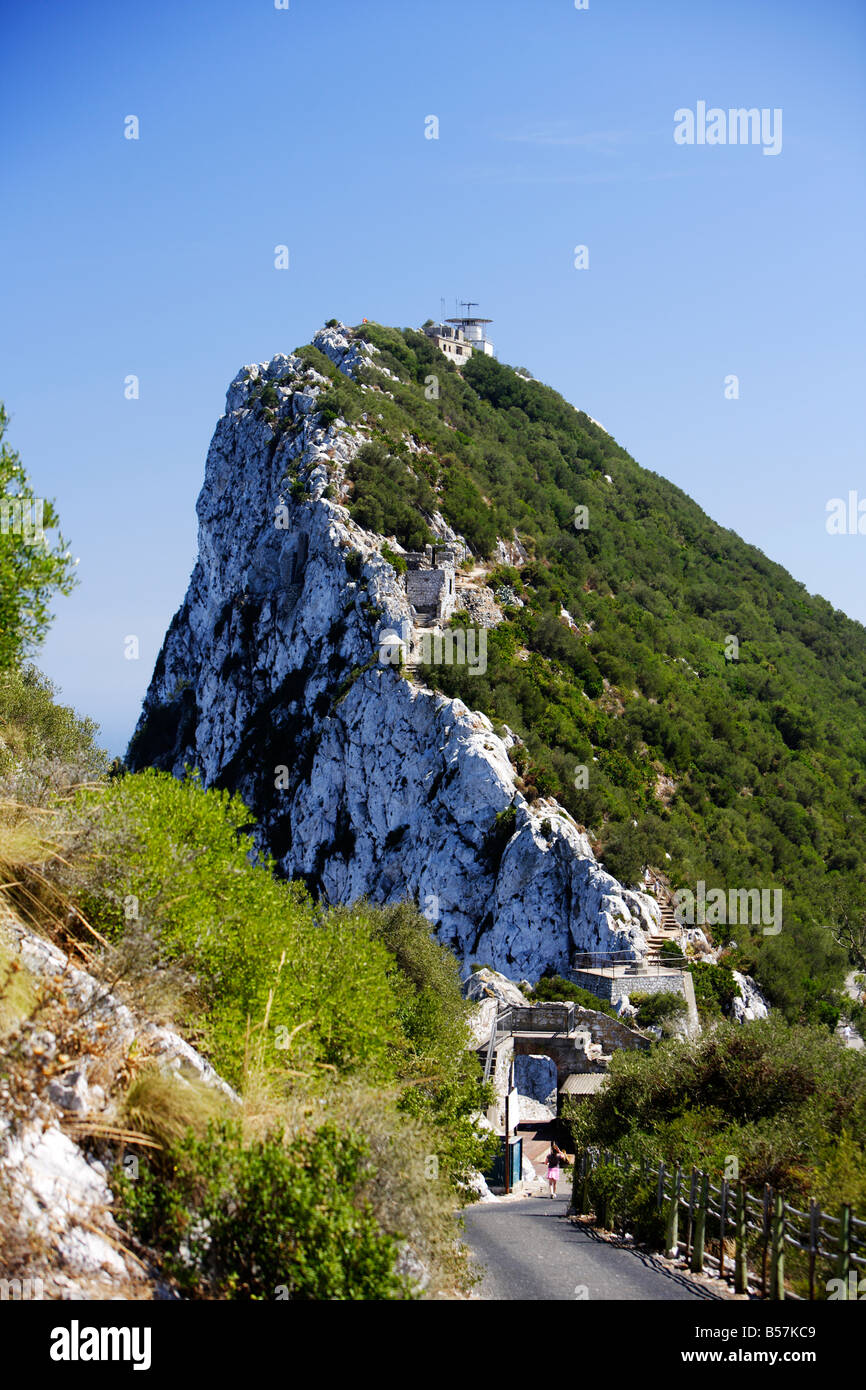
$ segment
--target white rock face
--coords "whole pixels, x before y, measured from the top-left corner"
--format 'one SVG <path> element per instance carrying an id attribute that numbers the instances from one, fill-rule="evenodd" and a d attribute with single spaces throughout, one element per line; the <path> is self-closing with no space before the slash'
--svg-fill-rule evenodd
<path id="1" fill-rule="evenodd" d="M 513 1064 L 514 1084 L 519 1094 L 519 1122 L 541 1121 L 546 1122 L 556 1118 L 557 1104 L 557 1076 L 555 1062 L 545 1055 L 515 1056 Z"/>
<path id="2" fill-rule="evenodd" d="M 740 993 L 732 1000 L 731 1019 L 741 1024 L 760 1019 L 765 1019 L 769 1016 L 770 1005 L 753 978 L 736 971 L 731 971 Z"/>
<path id="3" fill-rule="evenodd" d="M 38 978 L 62 979 L 65 997 L 83 1017 L 82 1031 L 92 1037 L 95 1051 L 107 1037 L 116 1048 L 127 1049 L 134 1045 L 138 1054 L 152 1059 L 164 1069 L 189 1077 L 220 1090 L 230 1100 L 238 1103 L 239 1097 L 206 1060 L 174 1030 L 135 1016 L 130 1009 L 87 972 L 72 965 L 70 957 L 52 943 L 37 935 L 12 916 L 3 914 L 0 926 L 6 939 L 14 946 L 21 965 Z M 99 1087 L 87 1085 L 88 1059 L 86 1054 L 68 1071 L 51 1083 L 48 1094 L 61 1109 L 83 1115 L 102 1108 L 104 1097 Z M 35 1034 L 31 1044 L 39 1037 L 47 1054 L 54 1050 L 51 1034 Z"/>
<path id="4" fill-rule="evenodd" d="M 324 380 L 295 357 L 280 356 L 238 374 L 208 452 L 204 485 L 198 501 L 199 555 L 185 600 L 168 631 L 129 753 L 131 766 L 157 765 L 181 776 L 186 762 L 200 767 L 205 783 L 237 789 L 259 820 L 259 837 L 288 877 L 302 877 L 329 902 L 414 900 L 462 961 L 484 961 L 514 976 L 535 979 L 548 967 L 564 972 L 574 951 L 647 951 L 646 935 L 658 927 L 658 907 L 650 897 L 626 890 L 600 867 L 570 816 L 551 799 L 530 805 L 517 789 L 506 747 L 485 716 L 408 680 L 380 657 L 380 636 L 410 618 L 406 593 L 395 572 L 379 554 L 382 539 L 352 523 L 346 508 L 323 494 L 342 495 L 345 468 L 366 438 L 339 421 L 321 429 L 314 404 Z M 352 343 L 341 326 L 321 330 L 313 342 L 349 375 L 360 362 L 376 361 L 373 347 Z M 264 381 L 274 387 L 280 403 L 270 417 L 249 398 Z M 437 512 L 428 523 L 443 540 L 456 539 Z"/>
<path id="5" fill-rule="evenodd" d="M 473 971 L 464 983 L 463 994 L 466 999 L 483 1003 L 492 1000 L 502 1007 L 512 1006 L 529 1007 L 530 1001 L 518 985 L 501 973 L 486 967 Z"/>
<path id="6" fill-rule="evenodd" d="M 470 1174 L 466 1182 L 465 1186 L 475 1193 L 478 1201 L 485 1202 L 496 1202 L 498 1199 L 490 1190 L 484 1176 L 479 1172 L 475 1172 Z"/>
<path id="7" fill-rule="evenodd" d="M 113 1198 L 104 1165 L 87 1154 L 60 1126 L 61 1119 L 99 1117 L 106 1107 L 106 1093 L 88 1079 L 96 1058 L 116 1048 L 118 1058 L 134 1052 L 178 1074 L 182 1080 L 195 1079 L 221 1090 L 228 1098 L 238 1099 L 205 1059 L 172 1030 L 140 1018 L 86 971 L 75 968 L 63 952 L 0 908 L 0 931 L 5 946 L 11 946 L 19 965 L 37 979 L 49 980 L 60 989 L 77 1018 L 82 1050 L 66 1071 L 48 1082 L 45 1101 L 31 1096 L 28 1113 L 17 1128 L 0 1114 L 0 1177 L 11 1185 L 19 1228 L 16 1234 L 37 1251 L 44 1244 L 51 1250 L 51 1269 L 45 1269 L 44 1297 L 70 1298 L 138 1297 L 137 1287 L 153 1282 L 155 1275 L 128 1249 L 128 1240 L 112 1217 Z M 55 1036 L 45 1028 L 32 1031 L 22 1045 L 27 1052 L 51 1060 L 57 1053 Z"/>

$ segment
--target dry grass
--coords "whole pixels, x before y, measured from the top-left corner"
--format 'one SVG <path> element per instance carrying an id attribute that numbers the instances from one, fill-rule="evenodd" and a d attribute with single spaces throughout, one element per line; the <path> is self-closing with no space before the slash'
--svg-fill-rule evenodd
<path id="1" fill-rule="evenodd" d="M 223 1093 L 199 1080 L 190 1080 L 179 1074 L 162 1070 L 155 1063 L 145 1064 L 132 1081 L 121 1106 L 121 1117 L 140 1135 L 147 1136 L 166 1148 L 179 1141 L 191 1129 L 199 1138 L 205 1135 L 209 1123 L 217 1121 L 226 1114 L 228 1103 Z"/>

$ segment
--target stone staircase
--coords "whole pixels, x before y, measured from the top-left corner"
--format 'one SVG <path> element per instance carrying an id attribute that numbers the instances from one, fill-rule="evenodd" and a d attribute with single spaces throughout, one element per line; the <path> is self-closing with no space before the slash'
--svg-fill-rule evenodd
<path id="1" fill-rule="evenodd" d="M 660 930 L 648 937 L 649 950 L 646 961 L 651 964 L 658 964 L 662 962 L 662 948 L 666 942 L 679 943 L 681 927 L 674 910 L 672 897 L 668 886 L 657 872 L 650 870 L 651 877 L 649 887 L 653 890 L 660 909 Z"/>

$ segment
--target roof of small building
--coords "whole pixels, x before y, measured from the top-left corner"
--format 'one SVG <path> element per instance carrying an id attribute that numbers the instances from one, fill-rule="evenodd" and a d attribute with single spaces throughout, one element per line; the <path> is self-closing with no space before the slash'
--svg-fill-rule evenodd
<path id="1" fill-rule="evenodd" d="M 561 1094 L 576 1095 L 591 1095 L 597 1093 L 606 1079 L 607 1073 L 602 1072 L 598 1073 L 585 1073 L 569 1075 L 559 1089 Z"/>

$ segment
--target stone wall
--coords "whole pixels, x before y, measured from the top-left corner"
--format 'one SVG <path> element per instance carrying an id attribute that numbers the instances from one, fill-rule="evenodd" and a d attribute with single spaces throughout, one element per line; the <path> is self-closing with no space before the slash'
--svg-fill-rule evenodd
<path id="1" fill-rule="evenodd" d="M 585 971 L 574 970 L 575 983 L 588 990 L 600 998 L 607 1000 L 616 1005 L 622 996 L 636 993 L 647 994 L 665 992 L 677 993 L 685 997 L 686 989 L 684 982 L 685 976 L 683 972 L 673 972 L 668 975 L 637 974 L 612 977 Z"/>
<path id="2" fill-rule="evenodd" d="M 406 591 L 409 602 L 418 612 L 435 613 L 439 621 L 447 621 L 453 612 L 455 588 L 453 569 L 425 569 L 409 570 L 406 575 Z"/>
<path id="3" fill-rule="evenodd" d="M 566 1003 L 554 1002 L 542 1002 L 525 1007 L 513 1008 L 511 1016 L 513 1028 L 518 1031 L 570 1031 L 573 1025 L 574 1009 Z"/>
<path id="4" fill-rule="evenodd" d="M 608 1015 L 590 1009 L 576 1008 L 575 1013 L 576 1026 L 588 1028 L 593 1042 L 601 1045 L 606 1054 L 620 1048 L 635 1050 L 649 1050 L 650 1040 L 618 1020 Z"/>

